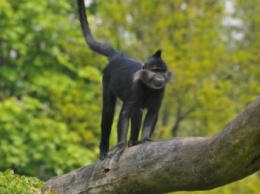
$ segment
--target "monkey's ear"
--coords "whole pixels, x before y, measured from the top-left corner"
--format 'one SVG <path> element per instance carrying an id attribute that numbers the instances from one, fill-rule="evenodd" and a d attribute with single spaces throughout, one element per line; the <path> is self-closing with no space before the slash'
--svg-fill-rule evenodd
<path id="1" fill-rule="evenodd" d="M 157 50 L 153 56 L 159 58 L 161 57 L 161 54 L 162 50 L 160 49 L 158 50 Z"/>

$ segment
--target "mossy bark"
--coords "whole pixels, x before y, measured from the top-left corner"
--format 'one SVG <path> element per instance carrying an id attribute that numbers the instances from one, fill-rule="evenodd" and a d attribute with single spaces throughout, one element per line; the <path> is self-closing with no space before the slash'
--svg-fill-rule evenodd
<path id="1" fill-rule="evenodd" d="M 220 132 L 210 137 L 204 138 L 189 137 L 185 138 L 175 138 L 168 140 L 164 140 L 142 144 L 126 149 L 119 158 L 116 156 L 76 170 L 67 174 L 56 177 L 47 181 L 44 186 L 43 191 L 50 190 L 55 194 L 101 193 L 118 193 L 122 194 L 127 193 L 164 193 L 174 191 L 184 191 L 205 190 L 218 187 L 233 182 L 249 175 L 260 169 L 260 96 L 255 101 L 250 104 L 232 121 Z"/>

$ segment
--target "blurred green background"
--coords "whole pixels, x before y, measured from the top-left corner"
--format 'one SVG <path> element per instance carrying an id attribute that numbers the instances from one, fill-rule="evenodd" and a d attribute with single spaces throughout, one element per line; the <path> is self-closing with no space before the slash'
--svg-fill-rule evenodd
<path id="1" fill-rule="evenodd" d="M 107 64 L 106 58 L 89 50 L 84 41 L 77 17 L 76 1 L 50 0 L 22 0 L 18 1 L 0 0 L 0 172 L 11 168 L 18 174 L 38 177 L 43 180 L 72 170 L 79 167 L 98 161 L 98 147 L 100 135 L 101 95 L 101 82 L 102 70 Z M 163 0 L 159 1 L 121 0 L 100 1 L 96 0 L 86 1 L 91 29 L 98 40 L 106 40 L 117 49 L 123 51 L 137 60 L 143 61 L 160 47 L 163 51 L 162 56 L 175 75 L 175 79 L 168 86 L 153 139 L 170 138 L 174 136 L 209 136 L 218 132 L 251 101 L 260 93 L 260 0 L 245 1 L 241 0 Z M 246 179 L 218 189 L 201 193 L 260 193 L 260 178 L 255 174 Z M 117 130 L 113 129 L 111 144 L 115 144 Z M 114 129 L 118 117 L 116 113 Z"/>

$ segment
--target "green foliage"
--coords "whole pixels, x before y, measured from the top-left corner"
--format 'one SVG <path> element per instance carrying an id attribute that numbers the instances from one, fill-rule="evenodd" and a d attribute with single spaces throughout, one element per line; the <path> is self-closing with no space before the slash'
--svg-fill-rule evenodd
<path id="1" fill-rule="evenodd" d="M 7 170 L 3 172 L 0 172 L 0 193 L 5 194 L 40 194 L 41 192 L 41 187 L 43 186 L 43 182 L 36 178 L 30 177 L 21 176 L 15 175 L 13 171 L 11 170 Z"/>
<path id="2" fill-rule="evenodd" d="M 87 49 L 78 24 L 74 25 L 76 18 L 70 18 L 75 12 L 74 3 L 61 1 L 33 1 L 24 0 L 19 3 L 3 0 L 0 4 L 0 16 L 5 19 L 0 21 L 1 32 L 0 43 L 0 58 L 1 62 L 0 69 L 0 132 L 2 141 L 0 143 L 0 169 L 13 168 L 19 174 L 32 175 L 44 179 L 66 172 L 90 163 L 96 160 L 99 130 L 99 120 L 98 114 L 101 110 L 100 105 L 100 84 L 101 74 L 99 69 L 94 66 L 96 60 L 88 60 L 86 65 L 85 59 Z"/>
<path id="3" fill-rule="evenodd" d="M 48 106 L 43 106 L 39 100 L 24 96 L 22 100 L 19 100 L 15 98 L 10 98 L 2 103 L 0 103 L 0 112 L 4 113 L 0 118 L 0 124 L 1 126 L 0 135 L 3 139 L 0 143 L 0 163 L 1 169 L 4 169 L 12 167 L 16 169 L 19 174 L 24 174 L 37 176 L 45 179 L 55 175 L 70 171 L 83 165 L 91 163 L 94 157 L 94 156 L 91 150 L 83 149 L 80 145 L 81 137 L 76 133 L 68 130 L 67 126 L 63 122 L 56 121 L 48 117 L 49 110 Z"/>

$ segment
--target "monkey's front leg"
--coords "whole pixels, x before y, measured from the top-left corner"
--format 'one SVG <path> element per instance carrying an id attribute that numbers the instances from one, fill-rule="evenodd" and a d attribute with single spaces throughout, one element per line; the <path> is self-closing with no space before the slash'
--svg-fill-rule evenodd
<path id="1" fill-rule="evenodd" d="M 145 118 L 143 126 L 142 139 L 143 144 L 145 142 L 152 141 L 151 138 L 153 132 L 155 127 L 155 125 L 157 121 L 158 116 L 158 112 L 154 111 L 149 111 L 148 109 L 148 111 Z"/>
<path id="2" fill-rule="evenodd" d="M 108 157 L 112 157 L 114 154 L 118 153 L 119 155 L 120 156 L 126 147 L 127 143 L 127 134 L 129 122 L 130 115 L 130 111 L 124 104 L 122 108 L 122 110 L 121 108 L 119 119 L 117 128 L 118 138 L 117 144 L 108 152 Z"/>

